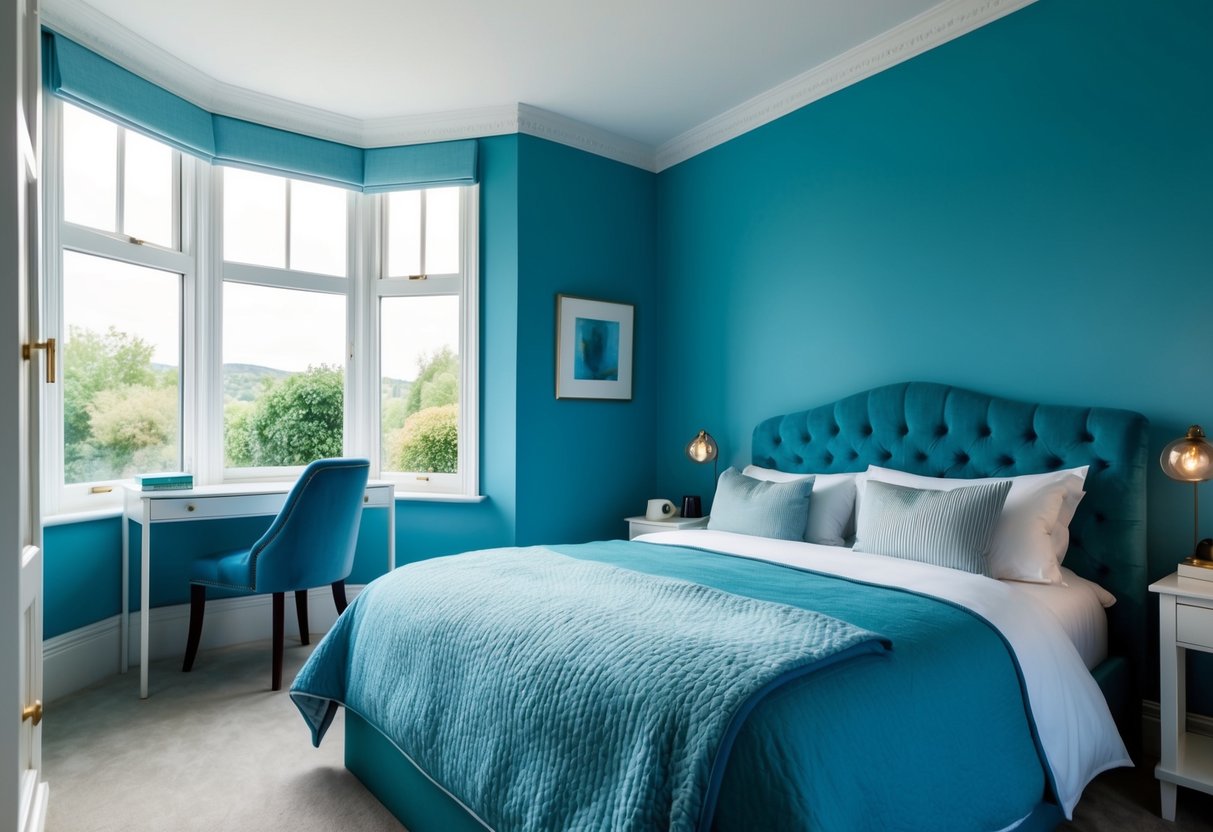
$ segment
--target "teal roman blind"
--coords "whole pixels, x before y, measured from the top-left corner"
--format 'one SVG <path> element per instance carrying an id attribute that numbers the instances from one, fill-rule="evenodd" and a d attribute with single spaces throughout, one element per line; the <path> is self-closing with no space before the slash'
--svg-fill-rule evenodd
<path id="1" fill-rule="evenodd" d="M 477 183 L 477 141 L 469 140 L 369 149 L 364 149 L 208 112 L 57 33 L 43 29 L 43 70 L 45 86 L 56 96 L 102 114 L 190 154 L 215 163 L 233 165 L 311 179 L 358 190 L 373 192 Z"/>

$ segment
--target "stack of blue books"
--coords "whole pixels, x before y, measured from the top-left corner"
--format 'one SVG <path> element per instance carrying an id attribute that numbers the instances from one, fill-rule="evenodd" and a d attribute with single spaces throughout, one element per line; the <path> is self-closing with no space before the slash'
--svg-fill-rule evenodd
<path id="1" fill-rule="evenodd" d="M 136 483 L 140 485 L 142 491 L 177 490 L 190 489 L 194 486 L 192 474 L 181 472 L 164 472 L 139 475 L 134 477 Z"/>

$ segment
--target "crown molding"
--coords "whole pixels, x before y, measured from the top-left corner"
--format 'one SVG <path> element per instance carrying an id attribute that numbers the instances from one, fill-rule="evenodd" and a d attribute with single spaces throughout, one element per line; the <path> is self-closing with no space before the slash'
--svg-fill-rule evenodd
<path id="1" fill-rule="evenodd" d="M 654 151 L 651 146 L 531 105 L 520 103 L 518 107 L 518 132 L 562 144 L 652 172 L 656 172 Z"/>
<path id="2" fill-rule="evenodd" d="M 945 0 L 940 4 L 816 67 L 783 83 L 660 145 L 656 151 L 656 171 L 662 171 L 849 86 L 965 34 L 1031 4 L 1037 0 Z"/>
<path id="3" fill-rule="evenodd" d="M 549 140 L 653 172 L 661 171 L 1030 4 L 1036 0 L 946 0 L 918 16 L 654 148 L 639 142 L 525 103 L 431 114 L 362 120 L 285 100 L 215 80 L 80 0 L 42 0 L 41 17 L 43 24 L 208 111 L 359 147 L 382 147 L 521 133 Z"/>

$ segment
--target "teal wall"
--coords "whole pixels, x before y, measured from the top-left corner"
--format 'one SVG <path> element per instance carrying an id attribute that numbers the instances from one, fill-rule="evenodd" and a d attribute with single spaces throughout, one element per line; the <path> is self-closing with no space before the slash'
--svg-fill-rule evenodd
<path id="1" fill-rule="evenodd" d="M 940 381 L 1027 400 L 1122 407 L 1144 412 L 1153 423 L 1152 454 L 1194 422 L 1213 422 L 1213 390 L 1201 369 L 1211 347 L 1205 318 L 1213 305 L 1213 3 L 1197 0 L 1152 3 L 1044 0 L 665 171 L 658 177 L 660 351 L 669 361 L 661 384 L 659 491 L 675 493 L 700 480 L 680 448 L 700 425 L 714 433 L 728 462 L 747 462 L 753 425 L 767 416 L 815 405 L 883 383 L 907 380 Z M 1150 528 L 1152 572 L 1165 575 L 1190 546 L 1191 489 L 1151 471 Z M 1201 535 L 1213 535 L 1213 510 L 1209 510 Z M 695 315 L 679 313 L 695 297 Z"/>
<path id="2" fill-rule="evenodd" d="M 826 402 L 880 384 L 908 380 L 938 381 L 1025 400 L 1128 408 L 1145 413 L 1152 423 L 1151 457 L 1192 422 L 1213 423 L 1213 389 L 1204 370 L 1211 343 L 1206 317 L 1213 308 L 1213 6 L 1202 0 L 1044 0 L 669 169 L 658 176 L 660 351 L 669 363 L 660 379 L 658 491 L 672 494 L 701 486 L 702 478 L 681 455 L 681 445 L 701 425 L 716 435 L 727 463 L 747 463 L 753 426 L 765 417 Z M 1168 574 L 1191 547 L 1191 486 L 1167 480 L 1152 464 L 1149 485 L 1150 577 Z M 1213 508 L 1203 518 L 1201 536 L 1213 536 Z M 1204 485 L 1204 505 L 1213 507 L 1213 489 Z M 696 314 L 681 314 L 693 297 Z"/>
<path id="3" fill-rule="evenodd" d="M 625 535 L 623 515 L 637 512 L 654 484 L 655 467 L 645 446 L 656 417 L 655 370 L 638 368 L 635 400 L 629 404 L 554 401 L 554 294 L 561 291 L 635 303 L 639 305 L 638 349 L 654 343 L 655 176 L 538 138 L 503 136 L 480 141 L 481 205 L 481 492 L 489 498 L 478 504 L 406 501 L 396 503 L 397 563 L 480 548 L 537 542 L 567 542 Z M 49 638 L 117 614 L 120 608 L 121 522 L 116 518 L 47 527 L 44 533 L 46 588 L 45 634 Z M 249 544 L 268 526 L 269 518 L 158 525 L 154 531 L 153 607 L 188 601 L 187 566 L 198 555 Z M 365 583 L 385 571 L 386 513 L 373 510 L 364 516 L 351 583 Z M 590 432 L 611 453 L 580 461 L 569 453 Z M 138 536 L 132 536 L 131 603 L 138 604 Z"/>
<path id="4" fill-rule="evenodd" d="M 656 478 L 651 435 L 656 418 L 658 373 L 655 263 L 655 178 L 652 173 L 529 136 L 520 136 L 519 236 L 520 294 L 518 309 L 518 544 L 626 537 L 623 517 L 640 513 Z M 556 293 L 636 304 L 632 402 L 554 399 Z"/>

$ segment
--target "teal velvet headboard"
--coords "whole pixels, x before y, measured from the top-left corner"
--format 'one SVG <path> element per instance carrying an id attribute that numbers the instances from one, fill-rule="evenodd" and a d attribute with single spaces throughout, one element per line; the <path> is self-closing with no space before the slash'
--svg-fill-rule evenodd
<path id="1" fill-rule="evenodd" d="M 1146 501 L 1147 419 L 1138 413 L 1116 409 L 1045 405 L 1013 401 L 945 385 L 913 382 L 878 387 L 816 408 L 767 419 L 754 429 L 752 463 L 785 471 L 830 473 L 861 471 L 874 464 L 924 475 L 964 478 L 1019 475 L 1089 465 L 1086 494 L 1071 525 L 1071 543 L 1064 566 L 1108 588 L 1118 600 L 1109 611 L 1109 654 L 1128 657 L 1137 672 L 1144 670 L 1147 580 L 1146 551 Z"/>

